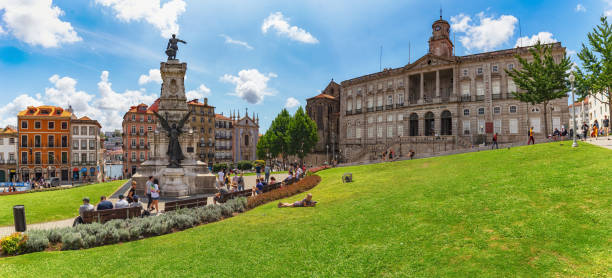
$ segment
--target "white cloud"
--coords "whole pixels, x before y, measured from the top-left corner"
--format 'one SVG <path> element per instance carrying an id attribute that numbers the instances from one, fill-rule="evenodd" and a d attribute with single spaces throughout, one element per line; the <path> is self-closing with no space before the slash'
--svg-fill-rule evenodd
<path id="1" fill-rule="evenodd" d="M 219 35 L 224 38 L 225 38 L 225 43 L 229 44 L 233 44 L 245 47 L 246 48 L 249 50 L 251 50 L 254 48 L 251 46 L 246 42 L 232 39 L 232 38 L 224 34 Z"/>
<path id="2" fill-rule="evenodd" d="M 278 77 L 275 73 L 262 74 L 256 69 L 249 69 L 247 70 L 241 70 L 237 76 L 226 74 L 219 79 L 223 82 L 227 82 L 236 85 L 234 92 L 231 94 L 237 96 L 251 104 L 256 104 L 262 102 L 265 96 L 270 96 L 275 94 L 267 86 L 267 82 L 272 78 Z"/>
<path id="3" fill-rule="evenodd" d="M 154 82 L 159 84 L 163 83 L 162 82 L 160 71 L 159 69 L 150 69 L 148 73 L 148 75 L 140 75 L 138 82 L 140 86 L 150 82 Z"/>
<path id="4" fill-rule="evenodd" d="M 210 95 L 211 90 L 203 84 L 202 84 L 195 90 L 191 90 L 187 92 L 186 91 L 186 96 L 187 100 L 198 99 L 200 99 L 206 96 Z"/>
<path id="5" fill-rule="evenodd" d="M 567 48 L 567 52 L 566 52 L 568 56 L 574 55 L 578 53 L 574 50 L 568 49 Z"/>
<path id="6" fill-rule="evenodd" d="M 305 30 L 296 26 L 291 26 L 289 23 L 289 18 L 285 18 L 281 12 L 277 12 L 269 15 L 263 22 L 261 28 L 263 33 L 266 34 L 270 28 L 271 29 L 275 30 L 277 34 L 281 36 L 285 36 L 293 40 L 304 43 L 315 44 L 319 42 L 315 37 Z"/>
<path id="7" fill-rule="evenodd" d="M 61 77 L 55 74 L 48 79 L 53 86 L 45 89 L 44 94 L 36 93 L 34 97 L 27 94 L 22 94 L 18 96 L 9 103 L 5 105 L 0 113 L 0 123 L 3 127 L 8 124 L 15 125 L 17 112 L 24 110 L 28 106 L 37 106 L 45 104 L 50 105 L 54 105 L 66 108 L 71 105 L 77 117 L 87 116 L 99 121 L 104 130 L 109 130 L 120 129 L 124 113 L 132 106 L 141 103 L 152 104 L 158 96 L 154 95 L 147 95 L 145 91 L 141 91 L 127 90 L 123 93 L 117 93 L 113 91 L 108 78 L 109 74 L 108 71 L 102 71 L 98 85 L 99 95 L 91 94 L 77 89 L 77 80 L 67 76 Z"/>
<path id="8" fill-rule="evenodd" d="M 608 17 L 612 17 L 612 0 L 604 0 L 604 1 L 607 5 L 604 11 L 604 15 Z"/>
<path id="9" fill-rule="evenodd" d="M 586 12 L 586 8 L 581 4 L 580 3 L 578 4 L 577 5 L 575 9 L 576 12 Z"/>
<path id="10" fill-rule="evenodd" d="M 46 48 L 57 47 L 63 43 L 73 43 L 81 40 L 70 23 L 58 19 L 65 13 L 58 7 L 53 5 L 51 0 L 2 0 L 0 3 L 0 12 L 3 12 L 2 19 L 7 30 L 0 28 L 0 33 L 9 32 L 18 39 L 30 45 L 39 45 Z"/>
<path id="11" fill-rule="evenodd" d="M 106 7 L 111 7 L 114 11 L 118 19 L 127 22 L 144 20 L 159 30 L 162 37 L 168 37 L 172 34 L 178 34 L 179 30 L 179 26 L 177 22 L 178 16 L 186 11 L 186 3 L 182 0 L 171 0 L 161 5 L 160 0 L 96 0 L 95 2 Z"/>
<path id="12" fill-rule="evenodd" d="M 534 45 L 539 41 L 543 44 L 552 43 L 557 42 L 557 40 L 553 38 L 553 34 L 549 32 L 539 32 L 539 33 L 531 36 L 531 37 L 527 36 L 518 38 L 515 47 L 521 47 Z"/>
<path id="13" fill-rule="evenodd" d="M 289 97 L 286 101 L 285 106 L 285 108 L 292 108 L 296 107 L 300 105 L 300 103 L 297 99 L 293 97 Z"/>
<path id="14" fill-rule="evenodd" d="M 511 15 L 502 15 L 498 18 L 485 16 L 484 12 L 479 12 L 477 16 L 479 22 L 478 24 L 472 23 L 472 19 L 470 16 L 463 14 L 451 17 L 451 22 L 452 28 L 456 33 L 465 33 L 459 37 L 459 40 L 464 47 L 469 51 L 474 50 L 489 51 L 507 42 L 514 35 L 515 26 L 519 19 Z"/>

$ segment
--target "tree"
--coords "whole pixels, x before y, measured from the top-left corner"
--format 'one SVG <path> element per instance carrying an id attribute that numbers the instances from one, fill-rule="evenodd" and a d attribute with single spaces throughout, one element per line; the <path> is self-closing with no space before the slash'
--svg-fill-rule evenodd
<path id="1" fill-rule="evenodd" d="M 291 116 L 287 110 L 283 109 L 272 122 L 269 129 L 266 133 L 268 137 L 267 139 L 270 146 L 270 152 L 273 157 L 282 156 L 284 162 L 285 162 L 289 152 L 289 147 L 290 139 L 288 131 L 289 124 L 291 120 Z"/>
<path id="2" fill-rule="evenodd" d="M 548 115 L 547 106 L 550 101 L 566 96 L 569 87 L 566 80 L 568 76 L 571 65 L 571 61 L 566 55 L 557 63 L 553 57 L 552 52 L 552 45 L 544 45 L 539 42 L 528 50 L 534 61 L 529 61 L 516 54 L 515 56 L 522 68 L 518 69 L 506 70 L 507 73 L 522 92 L 512 92 L 515 98 L 522 102 L 532 103 L 532 105 L 539 104 L 543 104 L 544 122 L 544 126 L 545 134 L 549 134 L 547 113 Z"/>
<path id="3" fill-rule="evenodd" d="M 300 106 L 292 118 L 288 128 L 291 142 L 289 146 L 290 153 L 298 156 L 301 162 L 306 155 L 312 151 L 318 140 L 316 123 L 308 116 L 304 112 L 301 106 Z"/>
<path id="4" fill-rule="evenodd" d="M 576 93 L 583 99 L 589 95 L 596 98 L 599 101 L 608 105 L 608 113 L 612 116 L 612 95 L 611 91 L 612 83 L 612 26 L 607 21 L 607 17 L 600 17 L 601 24 L 595 27 L 592 32 L 587 34 L 590 48 L 587 48 L 583 42 L 581 51 L 577 55 L 582 63 L 582 69 L 577 68 L 576 75 Z"/>
<path id="5" fill-rule="evenodd" d="M 259 138 L 256 149 L 257 158 L 265 160 L 267 159 L 269 154 L 270 154 L 270 145 L 268 141 L 269 133 L 270 132 L 266 132 L 264 135 Z"/>

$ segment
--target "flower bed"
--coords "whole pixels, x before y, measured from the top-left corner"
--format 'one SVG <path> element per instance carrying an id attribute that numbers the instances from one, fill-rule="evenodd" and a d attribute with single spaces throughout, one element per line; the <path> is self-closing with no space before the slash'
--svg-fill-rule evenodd
<path id="1" fill-rule="evenodd" d="M 103 224 L 95 223 L 84 225 L 46 230 L 35 230 L 29 231 L 24 234 L 16 233 L 3 239 L 0 243 L 1 252 L 6 255 L 14 255 L 41 251 L 49 249 L 54 250 L 60 249 L 64 250 L 85 249 L 105 245 L 131 241 L 165 234 L 186 229 L 203 224 L 219 221 L 224 218 L 232 217 L 234 213 L 245 212 L 247 203 L 246 198 L 235 198 L 223 204 L 174 211 L 151 217 L 125 219 L 127 220 L 113 220 Z"/>
<path id="2" fill-rule="evenodd" d="M 309 190 L 315 187 L 321 180 L 320 176 L 312 175 L 306 177 L 302 179 L 297 182 L 287 186 L 248 198 L 247 207 L 249 210 L 260 205 L 295 195 Z"/>
<path id="3" fill-rule="evenodd" d="M 329 165 L 323 165 L 325 166 L 321 166 L 310 168 L 307 170 L 307 173 L 309 173 L 313 174 L 319 171 L 331 168 Z"/>

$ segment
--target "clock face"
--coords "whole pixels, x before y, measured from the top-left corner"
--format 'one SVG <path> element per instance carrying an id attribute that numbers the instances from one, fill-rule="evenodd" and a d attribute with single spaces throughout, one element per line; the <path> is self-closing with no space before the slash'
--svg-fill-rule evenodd
<path id="1" fill-rule="evenodd" d="M 439 31 L 441 28 L 439 25 L 435 27 L 435 31 Z"/>

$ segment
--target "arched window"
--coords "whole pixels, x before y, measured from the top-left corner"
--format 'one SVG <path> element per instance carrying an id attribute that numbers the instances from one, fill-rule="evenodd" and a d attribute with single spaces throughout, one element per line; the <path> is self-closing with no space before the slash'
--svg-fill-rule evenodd
<path id="1" fill-rule="evenodd" d="M 425 136 L 431 136 L 435 135 L 435 131 L 434 114 L 430 111 L 425 114 L 424 121 L 425 132 Z"/>
<path id="2" fill-rule="evenodd" d="M 244 142 L 245 146 L 248 146 L 249 144 L 249 136 L 250 135 L 246 134 L 244 136 Z"/>
<path id="3" fill-rule="evenodd" d="M 451 112 L 447 110 L 446 110 L 442 112 L 441 117 L 441 135 L 452 135 L 452 119 Z"/>
<path id="4" fill-rule="evenodd" d="M 412 113 L 410 116 L 410 136 L 418 136 L 418 128 L 419 130 L 418 124 L 419 126 L 418 120 L 418 116 L 416 113 Z"/>

